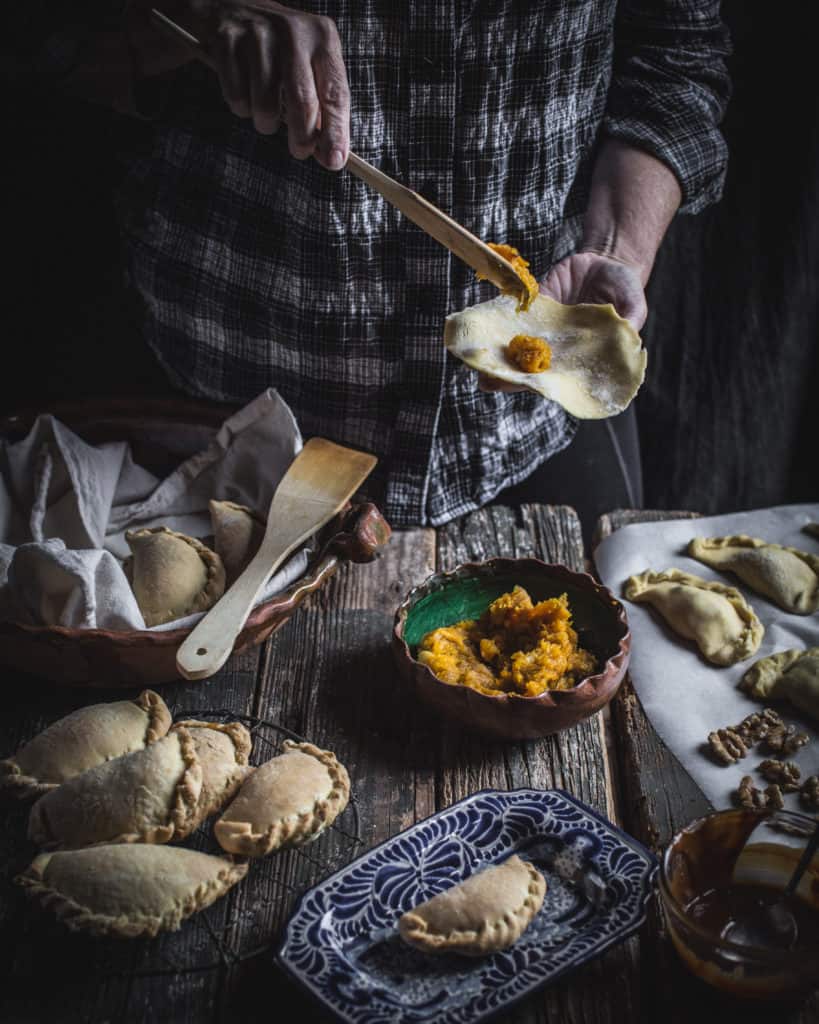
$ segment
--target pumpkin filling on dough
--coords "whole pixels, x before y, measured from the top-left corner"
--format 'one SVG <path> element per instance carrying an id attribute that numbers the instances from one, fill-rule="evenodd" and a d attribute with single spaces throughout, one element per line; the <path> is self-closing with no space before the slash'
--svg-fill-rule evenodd
<path id="1" fill-rule="evenodd" d="M 551 348 L 545 340 L 539 337 L 522 334 L 513 336 L 507 347 L 507 354 L 517 368 L 526 373 L 539 373 L 549 369 L 551 362 Z"/>
<path id="2" fill-rule="evenodd" d="M 421 640 L 416 658 L 445 683 L 467 686 L 485 694 L 511 693 L 523 696 L 537 696 L 548 690 L 567 690 L 596 670 L 596 660 L 592 654 L 578 646 L 577 634 L 571 625 L 571 615 L 566 594 L 534 604 L 525 588 L 516 585 L 512 591 L 497 598 L 478 620 L 467 620 L 432 631 Z"/>
<path id="3" fill-rule="evenodd" d="M 539 287 L 537 281 L 528 269 L 530 263 L 522 257 L 517 249 L 506 244 L 498 243 L 488 243 L 489 247 L 500 256 L 508 260 L 513 265 L 525 287 L 525 291 L 515 290 L 505 290 L 501 293 L 515 296 L 518 300 L 516 309 L 518 312 L 527 310 L 539 292 Z M 483 275 L 477 274 L 478 280 L 486 280 Z"/>

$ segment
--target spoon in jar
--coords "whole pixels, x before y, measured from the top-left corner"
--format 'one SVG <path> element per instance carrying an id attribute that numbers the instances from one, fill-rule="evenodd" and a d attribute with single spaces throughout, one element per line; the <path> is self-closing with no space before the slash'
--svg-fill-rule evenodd
<path id="1" fill-rule="evenodd" d="M 792 949 L 798 937 L 797 921 L 786 903 L 796 890 L 801 879 L 819 847 L 819 824 L 817 824 L 786 886 L 772 902 L 759 901 L 754 912 L 732 922 L 724 930 L 722 938 L 741 945 L 762 948 L 773 948 Z"/>

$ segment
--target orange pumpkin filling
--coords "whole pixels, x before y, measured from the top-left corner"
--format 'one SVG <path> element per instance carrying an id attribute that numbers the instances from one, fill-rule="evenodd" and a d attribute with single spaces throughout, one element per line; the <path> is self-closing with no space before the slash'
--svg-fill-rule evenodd
<path id="1" fill-rule="evenodd" d="M 520 334 L 513 337 L 507 347 L 507 353 L 512 362 L 524 373 L 538 373 L 549 369 L 551 360 L 551 349 L 548 343 L 542 338 Z"/>
<path id="2" fill-rule="evenodd" d="M 571 615 L 566 594 L 534 604 L 525 588 L 517 586 L 512 591 L 497 598 L 478 620 L 467 620 L 432 631 L 423 638 L 419 646 L 417 660 L 426 665 L 445 683 L 467 686 L 486 694 L 511 693 L 523 696 L 537 696 L 548 690 L 567 690 L 596 670 L 596 660 L 592 654 L 578 646 L 576 633 L 571 624 Z"/>
<path id="3" fill-rule="evenodd" d="M 516 311 L 520 312 L 528 309 L 532 302 L 539 292 L 539 287 L 537 281 L 528 269 L 530 263 L 522 257 L 517 249 L 506 244 L 498 243 L 488 243 L 489 247 L 495 252 L 512 263 L 523 283 L 525 289 L 505 289 L 502 293 L 516 296 L 517 302 Z M 479 280 L 486 279 L 484 275 L 476 274 Z"/>

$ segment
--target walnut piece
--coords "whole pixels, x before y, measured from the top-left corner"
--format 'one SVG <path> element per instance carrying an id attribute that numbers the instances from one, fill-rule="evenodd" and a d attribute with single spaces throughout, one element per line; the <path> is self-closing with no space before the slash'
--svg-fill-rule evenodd
<path id="1" fill-rule="evenodd" d="M 801 773 L 799 768 L 794 762 L 786 762 L 776 759 L 765 759 L 759 765 L 757 770 L 769 782 L 777 784 L 783 793 L 799 791 L 801 785 L 800 781 Z"/>
<path id="2" fill-rule="evenodd" d="M 760 712 L 755 712 L 749 715 L 733 728 L 742 738 L 746 745 L 750 746 L 765 738 L 772 728 L 783 725 L 780 715 L 773 708 L 765 708 Z"/>
<path id="3" fill-rule="evenodd" d="M 775 784 L 770 785 L 763 791 L 756 787 L 751 776 L 747 775 L 742 778 L 735 795 L 736 801 L 741 807 L 751 810 L 757 810 L 770 808 L 775 809 L 782 809 L 784 805 L 784 799 L 779 786 Z"/>
<path id="4" fill-rule="evenodd" d="M 800 793 L 800 798 L 802 802 L 812 809 L 819 809 L 819 776 L 813 775 L 806 779 L 801 788 Z"/>
<path id="5" fill-rule="evenodd" d="M 772 751 L 786 757 L 792 755 L 809 741 L 807 734 L 798 733 L 795 726 L 782 724 L 772 727 L 765 737 L 765 744 Z"/>
<path id="6" fill-rule="evenodd" d="M 725 727 L 709 733 L 708 740 L 712 753 L 718 760 L 727 765 L 736 763 L 740 759 L 747 755 L 748 749 L 740 735 L 732 727 Z"/>

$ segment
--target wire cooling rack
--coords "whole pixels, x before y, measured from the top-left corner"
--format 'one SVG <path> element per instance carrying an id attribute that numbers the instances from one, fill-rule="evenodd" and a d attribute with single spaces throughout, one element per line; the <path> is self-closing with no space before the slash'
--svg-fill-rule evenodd
<path id="1" fill-rule="evenodd" d="M 347 807 L 314 842 L 250 860 L 248 874 L 221 899 L 185 920 L 178 932 L 162 932 L 154 939 L 99 939 L 71 933 L 45 913 L 26 913 L 15 951 L 16 974 L 42 978 L 42 963 L 60 964 L 60 974 L 66 979 L 73 973 L 86 980 L 90 973 L 101 980 L 122 975 L 133 977 L 190 974 L 232 966 L 266 951 L 276 941 L 300 894 L 350 861 L 362 846 L 358 808 L 353 791 Z M 306 738 L 272 721 L 225 710 L 184 710 L 174 718 L 243 723 L 254 737 L 251 764 L 261 764 L 280 753 L 283 739 L 307 742 Z M 213 837 L 213 817 L 181 844 L 188 848 L 225 856 Z M 30 861 L 30 848 L 17 859 L 20 864 Z"/>

